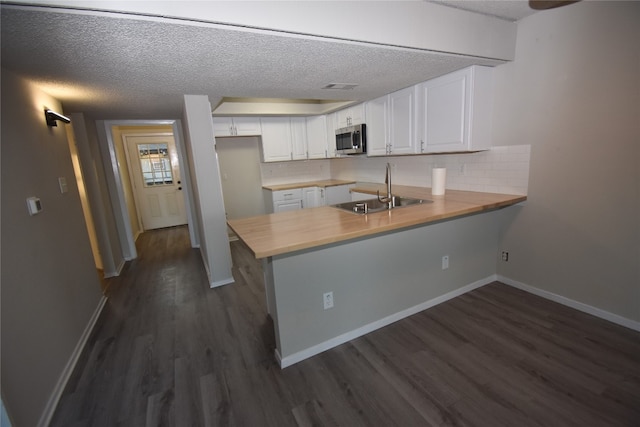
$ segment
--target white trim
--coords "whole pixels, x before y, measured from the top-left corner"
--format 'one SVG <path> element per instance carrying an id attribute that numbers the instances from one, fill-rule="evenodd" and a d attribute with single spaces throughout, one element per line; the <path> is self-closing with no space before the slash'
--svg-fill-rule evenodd
<path id="1" fill-rule="evenodd" d="M 485 278 L 469 284 L 440 296 L 368 324 L 293 354 L 282 358 L 276 348 L 275 355 L 276 359 L 279 363 L 281 368 L 285 368 L 306 359 L 354 339 L 410 316 L 442 303 L 493 282 L 497 280 L 497 275 L 494 274 Z"/>
<path id="2" fill-rule="evenodd" d="M 120 276 L 125 265 L 128 260 L 122 259 L 117 267 L 115 272 L 111 272 L 107 273 L 105 270 L 104 274 L 104 278 L 108 278 Z"/>
<path id="3" fill-rule="evenodd" d="M 107 296 L 102 296 L 96 308 L 84 330 L 77 344 L 72 353 L 70 358 L 60 376 L 52 392 L 38 423 L 38 426 L 45 427 L 49 425 L 53 416 L 60 399 L 69 379 L 75 367 L 95 325 L 107 301 Z"/>
<path id="4" fill-rule="evenodd" d="M 226 285 L 235 283 L 235 281 L 233 277 L 229 278 L 228 278 L 210 283 L 210 288 L 214 288 Z"/>
<path id="5" fill-rule="evenodd" d="M 497 280 L 508 285 L 538 296 L 558 303 L 594 316 L 628 328 L 640 332 L 640 322 L 629 319 L 601 309 L 549 292 L 500 275 L 499 274 Z"/>

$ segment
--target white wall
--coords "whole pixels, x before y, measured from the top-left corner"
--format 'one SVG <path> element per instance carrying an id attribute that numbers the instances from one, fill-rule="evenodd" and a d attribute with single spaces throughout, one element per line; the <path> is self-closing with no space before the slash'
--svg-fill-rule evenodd
<path id="1" fill-rule="evenodd" d="M 500 145 L 531 144 L 531 156 L 528 201 L 520 213 L 507 224 L 500 247 L 510 252 L 509 263 L 499 263 L 498 273 L 521 283 L 636 321 L 640 320 L 640 2 L 597 2 L 585 1 L 550 11 L 537 13 L 519 22 L 516 61 L 495 68 L 496 97 L 494 142 Z"/>
<path id="2" fill-rule="evenodd" d="M 232 264 L 226 223 L 225 212 L 217 155 L 214 148 L 215 140 L 211 112 L 211 106 L 207 97 L 203 95 L 184 95 L 185 144 L 188 157 L 189 167 L 192 174 L 193 192 L 199 232 L 200 248 L 209 277 L 211 287 L 232 283 L 234 281 L 231 271 Z"/>
<path id="3" fill-rule="evenodd" d="M 1 282 L 2 286 L 1 311 L 1 345 L 2 399 L 15 426 L 35 426 L 46 409 L 53 392 L 101 300 L 100 285 L 93 260 L 66 136 L 66 125 L 61 123 L 55 128 L 47 127 L 44 117 L 44 106 L 62 112 L 60 104 L 28 82 L 3 69 L 2 77 L 2 184 Z M 39 215 L 29 216 L 25 199 L 34 195 L 41 199 L 43 210 Z M 69 191 L 62 195 L 58 186 L 58 177 L 66 177 Z"/>
<path id="4" fill-rule="evenodd" d="M 261 175 L 263 185 L 273 185 L 284 184 L 294 182 L 303 182 L 331 179 L 331 165 L 330 160 L 317 160 L 264 163 L 260 163 Z"/>

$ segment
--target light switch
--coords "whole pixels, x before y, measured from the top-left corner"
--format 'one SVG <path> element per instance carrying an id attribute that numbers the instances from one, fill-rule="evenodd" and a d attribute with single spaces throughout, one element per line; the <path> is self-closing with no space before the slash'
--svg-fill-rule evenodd
<path id="1" fill-rule="evenodd" d="M 61 193 L 63 194 L 67 192 L 68 192 L 68 188 L 66 178 L 64 177 L 59 177 L 58 179 L 60 190 Z"/>
<path id="2" fill-rule="evenodd" d="M 41 212 L 42 211 L 42 207 L 40 199 L 36 197 L 30 197 L 26 199 L 29 213 L 31 216 L 35 215 Z"/>

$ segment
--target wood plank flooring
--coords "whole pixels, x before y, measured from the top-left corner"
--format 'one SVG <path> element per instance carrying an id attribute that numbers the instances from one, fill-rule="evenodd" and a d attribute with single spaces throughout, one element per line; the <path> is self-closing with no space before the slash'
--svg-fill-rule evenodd
<path id="1" fill-rule="evenodd" d="M 232 242 L 234 285 L 209 290 L 198 250 L 190 248 L 187 228 L 179 227 L 143 233 L 138 242 L 139 258 L 128 264 L 120 277 L 109 280 L 109 300 L 54 415 L 52 426 L 423 426 L 640 426 L 640 334 L 496 282 L 282 370 L 273 362 L 274 334 L 265 308 L 261 266 L 240 242 Z"/>

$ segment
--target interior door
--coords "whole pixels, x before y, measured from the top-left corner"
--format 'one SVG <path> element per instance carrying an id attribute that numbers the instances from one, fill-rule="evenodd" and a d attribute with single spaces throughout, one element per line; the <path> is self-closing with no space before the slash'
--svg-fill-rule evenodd
<path id="1" fill-rule="evenodd" d="M 134 187 L 134 197 L 142 224 L 144 230 L 182 225 L 187 223 L 185 204 L 182 189 L 180 170 L 174 139 L 172 135 L 154 134 L 156 135 L 125 135 L 125 143 L 127 150 L 127 158 L 130 170 L 132 183 Z"/>

